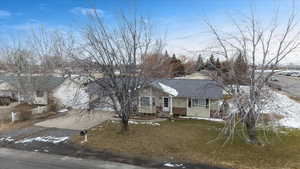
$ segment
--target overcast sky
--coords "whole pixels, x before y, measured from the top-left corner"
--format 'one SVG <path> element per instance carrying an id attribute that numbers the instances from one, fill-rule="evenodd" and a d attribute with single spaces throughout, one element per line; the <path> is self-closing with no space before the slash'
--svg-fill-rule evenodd
<path id="1" fill-rule="evenodd" d="M 207 42 L 207 29 L 203 22 L 204 18 L 208 18 L 213 23 L 220 27 L 230 29 L 231 25 L 228 21 L 228 16 L 237 16 L 243 13 L 248 13 L 250 5 L 255 6 L 256 14 L 266 20 L 271 17 L 273 12 L 276 7 L 280 7 L 280 15 L 283 19 L 288 13 L 292 1 L 288 0 L 134 0 L 44 0 L 2 0 L 0 8 L 0 37 L 11 35 L 20 35 L 35 26 L 43 25 L 48 28 L 55 29 L 61 29 L 65 31 L 80 31 L 86 23 L 86 16 L 92 8 L 96 8 L 99 14 L 110 24 L 112 24 L 120 12 L 130 13 L 135 6 L 139 13 L 149 18 L 154 25 L 156 33 L 164 35 L 169 53 L 184 54 L 192 55 L 205 46 Z M 286 60 L 286 64 L 291 62 L 300 64 L 300 58 L 294 57 Z M 296 0 L 296 10 L 300 7 Z"/>

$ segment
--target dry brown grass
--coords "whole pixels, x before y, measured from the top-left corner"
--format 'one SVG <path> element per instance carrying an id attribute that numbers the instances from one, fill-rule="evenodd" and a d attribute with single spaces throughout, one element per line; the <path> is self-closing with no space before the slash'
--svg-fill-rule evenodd
<path id="1" fill-rule="evenodd" d="M 237 137 L 230 143 L 224 145 L 224 140 L 219 140 L 211 142 L 218 134 L 218 130 L 222 128 L 222 124 L 204 121 L 186 120 L 171 122 L 162 122 L 160 126 L 142 125 L 130 125 L 130 131 L 125 135 L 119 134 L 119 124 L 107 123 L 101 126 L 95 128 L 89 131 L 89 141 L 87 147 L 99 150 L 104 150 L 119 153 L 126 153 L 135 156 L 165 160 L 173 159 L 184 162 L 203 163 L 227 167 L 240 168 L 300 168 L 300 131 L 285 131 L 289 134 L 280 134 L 277 136 L 273 133 L 267 133 L 270 143 L 263 146 L 246 144 L 241 137 Z M 72 140 L 79 144 L 82 139 L 79 135 Z"/>
<path id="2" fill-rule="evenodd" d="M 28 127 L 34 124 L 33 123 L 32 121 L 23 121 L 21 122 L 12 123 L 8 122 L 1 122 L 0 125 L 0 132 L 8 131 L 9 130 L 14 129 L 18 129 Z"/>
<path id="3" fill-rule="evenodd" d="M 33 119 L 22 121 L 18 121 L 13 123 L 9 121 L 0 121 L 0 132 L 3 132 L 8 131 L 14 129 L 19 129 L 29 127 L 33 125 L 38 122 L 42 121 L 49 118 L 55 117 L 56 113 L 52 112 L 47 112 L 49 113 L 40 114 L 39 117 L 37 117 Z"/>
<path id="4" fill-rule="evenodd" d="M 294 100 L 300 103 L 300 97 L 288 96 L 289 98 Z"/>

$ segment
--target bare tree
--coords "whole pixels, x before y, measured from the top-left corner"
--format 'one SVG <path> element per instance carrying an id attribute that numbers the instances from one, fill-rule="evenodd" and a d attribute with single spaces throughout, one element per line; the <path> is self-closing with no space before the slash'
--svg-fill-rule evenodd
<path id="1" fill-rule="evenodd" d="M 18 99 L 30 103 L 34 103 L 34 94 L 40 90 L 36 87 L 49 82 L 49 77 L 52 76 L 55 70 L 62 68 L 66 57 L 73 54 L 75 44 L 72 37 L 61 32 L 57 31 L 50 31 L 45 29 L 39 28 L 33 28 L 31 32 L 27 32 L 25 36 L 13 41 L 11 37 L 12 42 L 8 43 L 9 45 L 3 48 L 2 49 L 2 54 L 5 58 L 6 62 L 10 69 L 15 75 L 10 78 L 15 79 L 15 83 L 17 87 L 18 93 Z"/>
<path id="2" fill-rule="evenodd" d="M 87 57 L 77 58 L 77 61 L 80 62 L 87 71 L 99 72 L 104 74 L 104 78 L 100 79 L 97 84 L 109 99 L 110 102 L 114 110 L 121 119 L 122 129 L 121 131 L 124 132 L 128 130 L 128 122 L 131 114 L 135 112 L 138 104 L 138 90 L 146 84 L 148 80 L 145 75 L 142 63 L 147 55 L 159 49 L 155 40 L 154 42 L 151 32 L 151 27 L 146 19 L 142 17 L 133 16 L 133 18 L 122 16 L 118 25 L 114 28 L 105 25 L 103 19 L 95 12 L 91 17 L 92 22 L 85 30 L 85 36 L 87 43 L 85 50 Z"/>
<path id="3" fill-rule="evenodd" d="M 246 134 L 247 138 L 252 143 L 257 143 L 257 126 L 261 122 L 263 115 L 263 108 L 267 101 L 270 97 L 267 86 L 270 78 L 274 73 L 275 70 L 283 60 L 297 50 L 300 44 L 299 37 L 299 28 L 297 25 L 297 17 L 293 8 L 285 24 L 279 24 L 277 19 L 278 13 L 277 11 L 269 24 L 263 24 L 267 21 L 261 22 L 255 15 L 255 11 L 251 10 L 250 16 L 245 16 L 239 21 L 232 19 L 234 27 L 234 31 L 230 32 L 223 32 L 207 21 L 206 22 L 211 32 L 218 45 L 211 48 L 211 52 L 223 59 L 228 63 L 233 63 L 232 59 L 237 52 L 239 54 L 238 58 L 248 64 L 248 77 L 246 78 L 235 75 L 239 68 L 233 64 L 229 64 L 226 72 L 216 68 L 216 72 L 211 75 L 227 93 L 231 98 L 233 106 L 226 119 L 226 127 L 223 129 L 228 136 L 234 136 L 238 126 L 242 126 Z M 230 77 L 231 82 L 225 82 L 223 77 Z M 244 88 L 240 85 L 247 83 L 248 87 Z M 232 110 L 236 108 L 236 112 Z"/>
<path id="4" fill-rule="evenodd" d="M 72 33 L 64 33 L 63 31 L 53 30 L 48 30 L 43 27 L 32 29 L 32 30 L 27 38 L 27 42 L 30 49 L 34 52 L 34 56 L 36 61 L 40 66 L 38 70 L 44 73 L 52 73 L 56 70 L 60 70 L 63 74 L 63 68 L 66 62 L 66 60 L 73 57 L 77 51 L 77 47 L 76 45 L 75 38 Z"/>

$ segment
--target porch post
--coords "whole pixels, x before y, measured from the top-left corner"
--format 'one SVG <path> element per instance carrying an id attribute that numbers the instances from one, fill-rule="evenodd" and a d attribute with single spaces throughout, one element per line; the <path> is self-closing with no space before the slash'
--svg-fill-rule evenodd
<path id="1" fill-rule="evenodd" d="M 172 104 L 173 100 L 172 102 L 173 97 L 171 95 L 170 98 L 170 116 L 173 117 L 173 102 Z"/>
<path id="2" fill-rule="evenodd" d="M 208 103 L 209 113 L 209 118 L 211 118 L 210 103 L 210 99 L 208 99 Z"/>
<path id="3" fill-rule="evenodd" d="M 18 103 L 20 103 L 20 91 L 18 89 Z"/>
<path id="4" fill-rule="evenodd" d="M 150 102 L 150 105 L 151 113 L 153 113 L 153 106 L 152 93 L 152 88 L 150 88 L 150 100 L 149 98 Z"/>

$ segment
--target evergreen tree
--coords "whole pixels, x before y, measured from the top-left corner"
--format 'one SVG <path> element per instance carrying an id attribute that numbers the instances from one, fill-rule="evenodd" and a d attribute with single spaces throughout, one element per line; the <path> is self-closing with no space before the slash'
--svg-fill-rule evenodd
<path id="1" fill-rule="evenodd" d="M 197 71 L 201 71 L 201 70 L 205 69 L 205 65 L 201 55 L 199 55 L 196 63 L 196 69 Z"/>
<path id="2" fill-rule="evenodd" d="M 210 58 L 207 59 L 206 64 L 206 69 L 211 70 L 215 70 L 216 68 L 216 63 L 213 53 L 210 57 Z"/>
<path id="3" fill-rule="evenodd" d="M 171 67 L 170 68 L 171 77 L 176 77 L 185 75 L 185 69 L 183 64 L 182 64 L 181 60 L 177 59 L 176 58 L 175 54 L 173 54 L 172 58 L 171 58 L 169 63 Z"/>
<path id="4" fill-rule="evenodd" d="M 169 55 L 166 49 L 164 56 L 167 57 L 169 57 Z"/>
<path id="5" fill-rule="evenodd" d="M 213 54 L 212 53 L 209 59 L 209 61 L 212 65 L 216 65 L 216 62 Z"/>
<path id="6" fill-rule="evenodd" d="M 176 55 L 174 53 L 172 56 L 172 59 L 176 59 Z"/>
<path id="7" fill-rule="evenodd" d="M 215 65 L 217 69 L 221 69 L 222 66 L 221 65 L 219 58 L 217 58 Z"/>
<path id="8" fill-rule="evenodd" d="M 243 56 L 241 52 L 239 52 L 235 60 L 234 61 L 234 67 L 233 67 L 235 75 L 237 78 L 239 82 L 237 83 L 242 84 L 246 83 L 248 74 L 249 67 L 248 66 L 246 58 Z"/>

